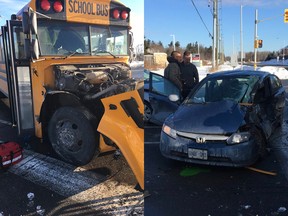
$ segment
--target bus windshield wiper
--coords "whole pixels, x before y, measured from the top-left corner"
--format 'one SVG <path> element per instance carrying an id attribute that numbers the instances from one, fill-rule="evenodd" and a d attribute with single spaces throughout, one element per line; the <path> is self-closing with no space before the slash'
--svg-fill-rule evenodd
<path id="1" fill-rule="evenodd" d="M 103 50 L 95 51 L 97 50 L 91 52 L 96 54 L 103 53 L 107 53 L 114 57 L 115 58 L 117 58 L 117 56 L 116 56 L 110 52 L 105 50 Z"/>
<path id="2" fill-rule="evenodd" d="M 69 51 L 69 55 L 65 56 L 64 59 L 74 56 L 76 54 L 90 54 L 85 52 L 80 52 L 77 50 L 73 52 L 71 51 Z"/>

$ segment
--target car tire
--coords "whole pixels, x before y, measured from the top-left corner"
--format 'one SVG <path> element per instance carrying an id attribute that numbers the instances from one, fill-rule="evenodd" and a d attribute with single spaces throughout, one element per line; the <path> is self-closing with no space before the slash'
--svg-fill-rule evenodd
<path id="1" fill-rule="evenodd" d="M 97 148 L 99 140 L 99 133 L 96 132 L 96 128 L 93 127 L 91 123 L 96 120 L 94 116 L 92 116 L 88 110 L 84 108 L 66 107 L 61 107 L 55 111 L 49 123 L 48 128 L 48 136 L 51 144 L 55 152 L 65 161 L 73 164 L 79 166 L 84 165 L 91 161 L 95 153 L 99 153 Z"/>
<path id="2" fill-rule="evenodd" d="M 258 147 L 258 155 L 260 159 L 262 159 L 267 155 L 267 151 L 266 147 L 267 147 L 266 139 L 265 139 L 263 134 L 258 129 L 254 128 L 251 133 L 255 140 L 256 144 Z"/>
<path id="3" fill-rule="evenodd" d="M 153 110 L 150 104 L 148 103 L 150 102 L 144 101 L 144 122 L 149 122 L 151 118 Z"/>

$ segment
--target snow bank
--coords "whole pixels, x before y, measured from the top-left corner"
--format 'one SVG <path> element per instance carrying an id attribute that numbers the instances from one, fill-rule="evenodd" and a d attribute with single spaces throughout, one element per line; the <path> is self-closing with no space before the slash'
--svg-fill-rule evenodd
<path id="1" fill-rule="evenodd" d="M 274 65 L 282 66 L 280 65 L 284 66 L 288 66 L 288 59 L 287 59 L 283 61 L 284 60 L 280 58 L 279 60 L 275 59 L 272 59 L 268 61 L 265 61 L 258 64 L 263 66 L 268 65 L 266 66 L 271 65 L 269 66 Z"/>
<path id="2" fill-rule="evenodd" d="M 269 66 L 266 66 L 262 67 L 257 70 L 262 71 L 268 72 L 277 76 L 281 79 L 288 79 L 288 72 L 285 68 L 281 67 Z"/>
<path id="3" fill-rule="evenodd" d="M 277 76 L 281 79 L 288 79 L 288 72 L 284 67 L 274 66 L 264 66 L 260 67 L 257 67 L 255 70 L 268 72 Z M 201 80 L 207 76 L 210 72 L 211 66 L 200 66 L 202 67 L 197 67 L 199 76 L 199 80 Z M 241 70 L 241 65 L 239 65 L 234 68 L 230 65 L 225 64 L 223 65 L 219 65 L 218 70 L 215 72 L 234 70 Z M 152 72 L 159 74 L 163 76 L 164 76 L 164 69 L 159 69 L 157 70 L 152 70 Z M 252 66 L 243 65 L 243 70 L 254 70 L 254 67 Z M 288 60 L 287 63 L 288 65 Z"/>
<path id="4" fill-rule="evenodd" d="M 138 68 L 144 68 L 144 61 L 133 61 L 130 63 L 130 67 L 133 69 Z"/>

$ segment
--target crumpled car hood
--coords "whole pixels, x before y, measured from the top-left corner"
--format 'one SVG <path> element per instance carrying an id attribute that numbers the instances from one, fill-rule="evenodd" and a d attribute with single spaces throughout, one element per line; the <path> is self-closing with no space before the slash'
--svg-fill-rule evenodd
<path id="1" fill-rule="evenodd" d="M 167 123 L 175 129 L 175 130 L 185 132 L 207 134 L 230 134 L 236 132 L 243 122 L 245 114 L 245 110 L 241 108 L 238 104 L 233 101 L 229 100 L 224 100 L 218 102 L 198 104 L 181 105 L 172 117 L 167 119 Z"/>

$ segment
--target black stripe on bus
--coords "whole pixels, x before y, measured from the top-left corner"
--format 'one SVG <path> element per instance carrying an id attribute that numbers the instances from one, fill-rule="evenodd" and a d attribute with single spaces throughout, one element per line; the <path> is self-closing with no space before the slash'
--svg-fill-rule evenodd
<path id="1" fill-rule="evenodd" d="M 144 123 L 142 114 L 139 111 L 138 107 L 139 107 L 136 101 L 132 96 L 130 99 L 121 101 L 120 104 L 129 118 L 130 116 L 139 128 L 144 128 Z"/>

